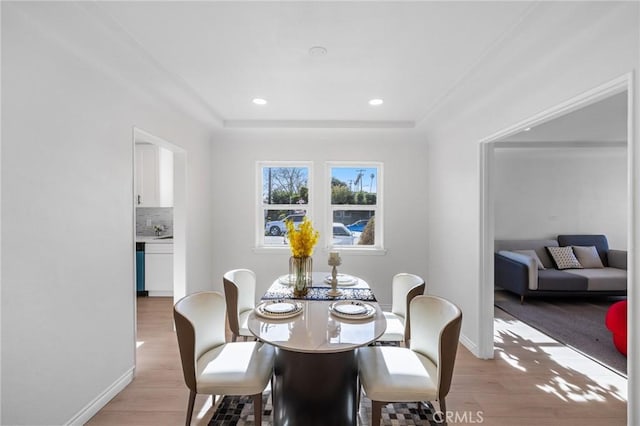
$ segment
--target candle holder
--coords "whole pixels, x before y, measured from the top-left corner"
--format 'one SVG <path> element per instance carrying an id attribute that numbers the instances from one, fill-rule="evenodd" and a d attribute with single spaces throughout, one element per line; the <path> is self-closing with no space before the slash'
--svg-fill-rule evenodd
<path id="1" fill-rule="evenodd" d="M 338 252 L 331 252 L 329 256 L 328 263 L 329 266 L 332 266 L 332 270 L 331 275 L 332 276 L 331 283 L 331 289 L 327 292 L 328 296 L 333 297 L 337 297 L 342 295 L 341 291 L 337 289 L 337 266 L 341 265 L 341 260 Z"/>

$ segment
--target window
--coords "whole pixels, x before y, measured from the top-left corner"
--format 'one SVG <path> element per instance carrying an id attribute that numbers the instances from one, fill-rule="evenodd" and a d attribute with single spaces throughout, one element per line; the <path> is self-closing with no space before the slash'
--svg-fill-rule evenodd
<path id="1" fill-rule="evenodd" d="M 286 232 L 285 221 L 292 220 L 296 226 L 300 223 L 310 209 L 310 183 L 311 167 L 310 163 L 259 162 L 257 167 L 259 175 L 259 205 L 256 241 L 258 247 L 281 247 L 286 246 L 285 236 Z"/>
<path id="2" fill-rule="evenodd" d="M 381 206 L 382 168 L 381 163 L 330 163 L 328 167 L 330 179 L 330 217 L 332 222 L 326 229 L 333 229 L 332 238 L 329 242 L 330 247 L 336 247 L 368 249 L 373 248 L 378 249 L 382 248 L 382 210 Z"/>

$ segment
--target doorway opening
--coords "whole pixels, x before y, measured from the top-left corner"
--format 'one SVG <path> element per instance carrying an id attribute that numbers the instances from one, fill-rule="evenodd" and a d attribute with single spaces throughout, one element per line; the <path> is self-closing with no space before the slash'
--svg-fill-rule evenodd
<path id="1" fill-rule="evenodd" d="M 134 247 L 144 243 L 145 248 L 142 261 L 138 250 L 134 255 L 137 259 L 134 263 L 134 297 L 171 297 L 174 303 L 186 294 L 186 151 L 176 145 L 134 126 L 133 133 L 134 198 L 133 202 L 134 240 Z M 134 334 L 138 348 L 142 343 L 137 340 L 137 303 L 134 303 Z M 139 280 L 144 275 L 141 295 Z M 138 269 L 141 261 L 143 266 L 144 274 Z"/>
<path id="2" fill-rule="evenodd" d="M 530 142 L 517 141 L 518 135 L 532 129 L 616 95 L 626 93 L 626 126 L 625 130 L 627 171 L 626 175 L 627 191 L 626 195 L 627 207 L 625 213 L 627 226 L 624 237 L 627 249 L 632 249 L 631 203 L 634 186 L 632 181 L 633 113 L 629 95 L 631 91 L 631 75 L 625 75 L 608 83 L 589 91 L 566 102 L 503 130 L 480 141 L 480 178 L 481 184 L 480 199 L 481 203 L 480 250 L 480 287 L 479 310 L 480 314 L 478 354 L 481 358 L 492 358 L 494 350 L 494 244 L 496 237 L 496 153 L 498 149 L 508 148 L 515 150 L 540 146 Z M 627 289 L 633 286 L 631 273 L 627 279 Z M 543 143 L 554 146 L 550 140 Z M 579 144 L 575 140 L 573 145 Z"/>

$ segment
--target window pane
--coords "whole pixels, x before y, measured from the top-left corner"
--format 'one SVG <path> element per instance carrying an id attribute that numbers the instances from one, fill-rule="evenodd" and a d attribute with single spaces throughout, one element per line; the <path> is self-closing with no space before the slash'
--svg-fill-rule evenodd
<path id="1" fill-rule="evenodd" d="M 263 185 L 263 202 L 266 204 L 308 204 L 308 179 L 309 171 L 307 167 L 263 167 L 262 171 Z"/>
<path id="2" fill-rule="evenodd" d="M 333 213 L 333 245 L 375 245 L 375 226 L 374 219 L 375 211 L 371 210 L 335 210 Z"/>
<path id="3" fill-rule="evenodd" d="M 297 228 L 306 214 L 306 210 L 264 210 L 264 241 L 265 245 L 280 245 L 287 244 L 285 239 L 286 229 L 285 220 L 293 220 L 295 228 Z"/>
<path id="4" fill-rule="evenodd" d="M 376 205 L 377 201 L 377 178 L 378 172 L 377 168 L 355 167 L 331 167 L 331 204 Z"/>

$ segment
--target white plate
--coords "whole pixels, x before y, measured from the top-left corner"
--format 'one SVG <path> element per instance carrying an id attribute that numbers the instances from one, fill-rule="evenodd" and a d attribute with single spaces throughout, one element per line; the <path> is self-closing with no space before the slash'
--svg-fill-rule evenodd
<path id="1" fill-rule="evenodd" d="M 296 304 L 289 302 L 279 302 L 275 303 L 265 304 L 263 310 L 269 313 L 276 314 L 280 314 L 292 312 L 296 310 L 297 308 Z"/>
<path id="2" fill-rule="evenodd" d="M 375 309 L 372 305 L 358 301 L 340 301 L 332 304 L 330 309 L 332 314 L 343 319 L 364 319 L 372 317 L 375 313 Z"/>
<path id="3" fill-rule="evenodd" d="M 285 301 L 274 300 L 261 303 L 254 309 L 256 314 L 257 315 L 264 318 L 275 319 L 284 319 L 293 317 L 301 313 L 303 309 L 301 303 Z M 292 305 L 294 309 L 290 309 Z"/>
<path id="4" fill-rule="evenodd" d="M 337 285 L 342 286 L 347 286 L 354 285 L 357 283 L 357 279 L 349 275 L 343 274 L 337 274 L 336 278 L 337 280 Z M 325 277 L 325 283 L 330 284 L 332 280 L 332 277 L 333 276 L 329 275 Z"/>
<path id="5" fill-rule="evenodd" d="M 361 315 L 367 312 L 367 308 L 361 303 L 351 302 L 353 303 L 338 304 L 334 306 L 335 311 L 343 314 L 354 315 Z"/>

